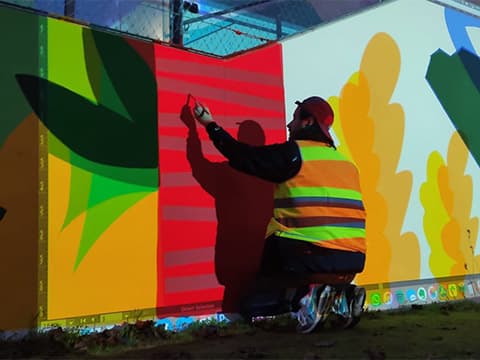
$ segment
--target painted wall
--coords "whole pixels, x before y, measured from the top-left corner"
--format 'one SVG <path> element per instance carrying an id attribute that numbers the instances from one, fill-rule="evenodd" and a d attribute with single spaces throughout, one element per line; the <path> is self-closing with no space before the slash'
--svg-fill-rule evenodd
<path id="1" fill-rule="evenodd" d="M 36 324 L 35 319 L 37 311 L 38 225 L 38 192 L 39 164 L 38 139 L 39 123 L 17 84 L 14 75 L 16 73 L 26 73 L 39 74 L 39 30 L 44 20 L 29 14 L 11 18 L 12 12 L 0 7 L 0 47 L 2 51 L 2 59 L 0 67 L 0 106 L 2 110 L 0 117 L 0 205 L 2 214 L 0 221 L 0 278 L 2 299 L 0 309 L 0 328 L 8 329 L 20 326 L 31 327 Z M 13 33 L 18 34 L 14 37 L 9 35 Z"/>
<path id="2" fill-rule="evenodd" d="M 226 60 L 216 59 L 162 46 L 155 46 L 156 76 L 158 86 L 160 171 L 158 273 L 162 275 L 158 281 L 157 300 L 160 315 L 165 313 L 165 306 L 176 313 L 190 307 L 178 305 L 199 303 L 188 311 L 204 313 L 207 308 L 229 312 L 238 311 L 238 301 L 248 286 L 258 267 L 263 247 L 265 229 L 272 212 L 273 185 L 240 173 L 232 169 L 211 143 L 204 129 L 195 129 L 193 119 L 185 117 L 183 124 L 179 119 L 179 111 L 186 102 L 188 92 L 210 106 L 217 121 L 241 141 L 257 145 L 285 141 L 283 77 L 282 73 L 281 48 L 278 44 Z"/>
<path id="3" fill-rule="evenodd" d="M 283 49 L 286 102 L 286 113 L 294 110 L 294 100 L 317 94 L 327 98 L 335 109 L 336 120 L 334 131 L 340 150 L 350 156 L 360 168 L 362 185 L 368 215 L 367 228 L 368 251 L 366 269 L 355 281 L 362 284 L 382 283 L 480 273 L 478 220 L 480 213 L 480 146 L 478 133 L 479 59 L 477 51 L 480 43 L 478 19 L 427 1 L 403 0 L 379 6 L 373 11 L 357 15 L 284 42 Z"/>
<path id="4" fill-rule="evenodd" d="M 2 83 L 2 90 L 18 99 L 2 98 L 2 106 L 13 108 L 2 121 L 2 145 L 0 155 L 2 163 L 1 206 L 7 209 L 0 230 L 2 240 L 2 266 L 8 266 L 8 272 L 1 272 L 2 283 L 14 282 L 23 291 L 10 297 L 23 316 L 19 317 L 6 306 L 1 309 L 1 328 L 30 327 L 37 322 L 141 308 L 154 308 L 156 304 L 156 273 L 158 171 L 157 106 L 153 51 L 152 45 L 94 31 L 65 22 L 1 8 L 3 30 L 1 39 L 4 49 L 10 49 L 3 71 L 7 81 Z M 29 279 L 19 283 L 18 268 L 29 273 Z M 10 46 L 12 32 L 18 34 L 18 45 Z M 29 301 L 28 311 L 17 302 Z M 22 49 L 32 49 L 33 56 Z"/>
<path id="5" fill-rule="evenodd" d="M 238 310 L 238 301 L 257 268 L 263 246 L 264 229 L 271 213 L 273 185 L 233 171 L 209 141 L 203 129 L 195 130 L 181 113 L 189 92 L 211 105 L 218 119 L 242 141 L 259 144 L 283 141 L 285 137 L 281 46 L 276 45 L 228 60 L 217 59 L 97 31 L 60 20 L 41 17 L 0 7 L 4 33 L 19 33 L 22 47 L 6 36 L 1 37 L 2 44 L 11 50 L 3 68 L 2 105 L 7 110 L 1 124 L 0 161 L 2 168 L 0 205 L 7 210 L 1 222 L 0 239 L 10 239 L 2 243 L 2 280 L 12 292 L 11 302 L 0 310 L 0 328 L 16 328 L 54 324 L 67 325 L 117 323 L 129 318 L 201 314 Z"/>
<path id="6" fill-rule="evenodd" d="M 355 281 L 370 286 L 369 305 L 378 306 L 402 305 L 401 299 L 425 301 L 427 297 L 445 300 L 465 296 L 465 276 L 480 274 L 478 220 L 480 212 L 480 186 L 477 99 L 479 95 L 478 19 L 426 1 L 399 0 L 276 44 L 224 60 L 93 30 L 82 26 L 0 7 L 0 44 L 6 51 L 0 68 L 2 117 L 0 121 L 0 206 L 6 211 L 0 221 L 0 280 L 9 293 L 0 307 L 0 328 L 22 328 L 38 325 L 98 325 L 142 318 L 162 318 L 165 324 L 188 323 L 195 315 L 234 311 L 258 266 L 263 245 L 263 232 L 271 211 L 272 185 L 232 170 L 183 108 L 189 93 L 208 104 L 218 122 L 240 140 L 254 144 L 281 142 L 285 139 L 285 122 L 290 120 L 295 101 L 315 94 L 328 98 L 337 113 L 333 132 L 341 150 L 359 164 L 368 215 L 368 265 Z M 413 291 L 407 283 L 420 280 L 428 284 Z"/>

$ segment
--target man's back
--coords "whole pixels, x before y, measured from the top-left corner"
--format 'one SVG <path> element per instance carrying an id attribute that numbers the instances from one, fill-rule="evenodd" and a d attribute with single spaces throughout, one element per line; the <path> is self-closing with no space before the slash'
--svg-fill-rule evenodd
<path id="1" fill-rule="evenodd" d="M 358 172 L 355 165 L 335 149 L 322 142 L 305 140 L 298 140 L 302 163 L 300 170 L 294 177 L 277 185 L 275 192 L 275 205 L 274 214 L 267 231 L 267 236 L 274 234 L 281 237 L 305 241 L 320 246 L 332 249 L 365 253 L 365 211 L 363 205 Z"/>

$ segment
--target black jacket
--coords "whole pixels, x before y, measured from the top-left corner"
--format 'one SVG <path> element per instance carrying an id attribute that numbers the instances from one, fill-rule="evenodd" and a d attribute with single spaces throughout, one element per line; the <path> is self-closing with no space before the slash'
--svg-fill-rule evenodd
<path id="1" fill-rule="evenodd" d="M 216 147 L 229 161 L 230 166 L 240 171 L 274 183 L 281 183 L 293 177 L 299 172 L 302 162 L 299 148 L 296 142 L 290 140 L 283 143 L 260 146 L 253 146 L 242 143 L 236 140 L 228 133 L 214 122 L 211 122 L 206 128 L 210 138 Z"/>

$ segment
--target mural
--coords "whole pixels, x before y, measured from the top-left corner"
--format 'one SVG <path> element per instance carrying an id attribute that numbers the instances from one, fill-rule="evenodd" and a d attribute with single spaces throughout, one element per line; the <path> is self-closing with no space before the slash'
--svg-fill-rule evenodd
<path id="1" fill-rule="evenodd" d="M 431 248 L 429 263 L 433 274 L 437 277 L 442 277 L 453 275 L 478 273 L 480 269 L 480 255 L 475 255 L 476 244 L 478 236 L 478 217 L 471 218 L 471 209 L 473 188 L 471 176 L 464 174 L 468 155 L 468 151 L 458 133 L 454 133 L 450 141 L 446 164 L 439 152 L 433 152 L 429 158 L 427 172 L 427 181 L 422 185 L 420 194 L 425 211 L 423 222 L 426 236 Z"/>
<path id="2" fill-rule="evenodd" d="M 426 77 L 434 92 L 454 125 L 471 152 L 477 163 L 480 164 L 480 136 L 478 132 L 479 116 L 478 103 L 480 96 L 480 59 L 477 51 L 466 29 L 480 28 L 480 19 L 446 8 L 445 13 L 445 22 L 456 51 L 451 56 L 441 49 L 432 54 Z"/>
<path id="3" fill-rule="evenodd" d="M 15 73 L 39 74 L 39 49 L 44 20 L 31 14 L 22 14 L 0 7 L 0 46 L 2 50 L 2 60 L 0 68 L 0 105 L 1 109 L 0 122 L 0 279 L 3 293 L 0 309 L 0 328 L 5 329 L 36 326 L 38 286 L 37 270 L 38 266 L 38 228 L 39 208 L 38 204 L 39 158 L 38 140 L 39 124 L 37 117 L 33 114 L 29 105 L 16 83 Z"/>
<path id="4" fill-rule="evenodd" d="M 33 301 L 28 323 L 79 325 L 89 322 L 125 321 L 136 308 L 142 313 L 131 316 L 165 316 L 237 311 L 239 300 L 256 271 L 263 247 L 264 229 L 271 213 L 272 185 L 233 171 L 208 140 L 204 130 L 189 128 L 180 118 L 188 91 L 207 102 L 216 115 L 216 120 L 243 141 L 257 144 L 285 140 L 281 47 L 277 44 L 243 56 L 227 60 L 211 58 L 101 32 L 59 20 L 28 15 L 42 20 L 41 37 L 37 28 L 34 38 L 42 40 L 40 58 L 35 66 L 7 72 L 9 87 L 16 91 L 25 115 L 2 125 L 2 135 L 6 140 L 0 159 L 14 176 L 12 164 L 18 158 L 9 154 L 18 150 L 9 146 L 18 137 L 31 148 L 32 166 L 21 170 L 38 173 L 38 177 L 30 176 L 32 191 L 21 196 L 29 196 L 33 213 L 27 224 L 36 224 L 29 235 L 32 263 L 30 274 L 39 274 L 31 283 L 28 299 Z M 20 213 L 2 191 L 2 209 L 8 209 L 8 214 L 2 222 L 2 232 Z M 13 188 L 23 173 L 1 185 Z M 28 137 L 23 129 L 29 124 L 33 126 Z M 269 63 L 259 67 L 260 59 L 268 59 Z M 239 218 L 249 226 L 239 228 Z M 18 61 L 20 53 L 12 57 L 11 63 Z M 37 243 L 42 245 L 37 259 Z M 12 16 L 11 10 L 5 10 L 5 16 Z M 15 12 L 19 19 L 27 15 Z"/>
<path id="5" fill-rule="evenodd" d="M 47 77 L 40 77 L 29 74 L 16 74 L 17 80 L 33 110 L 49 131 L 48 136 L 48 318 L 59 318 L 134 308 L 154 307 L 155 303 L 153 284 L 156 277 L 155 264 L 156 234 L 156 194 L 158 183 L 158 162 L 156 130 L 156 90 L 152 67 L 153 59 L 148 44 L 131 41 L 64 22 L 48 19 Z M 38 96 L 44 92 L 47 96 L 39 101 Z M 123 259 L 129 266 L 118 266 Z M 130 71 L 124 72 L 127 65 Z"/>
<path id="6" fill-rule="evenodd" d="M 374 283 L 415 279 L 419 277 L 420 267 L 420 254 L 417 237 L 413 232 L 401 233 L 406 209 L 411 195 L 412 181 L 412 173 L 408 171 L 396 172 L 402 148 L 405 122 L 404 111 L 399 103 L 390 103 L 399 75 L 401 62 L 399 48 L 393 39 L 387 33 L 378 33 L 370 40 L 363 55 L 359 72 L 354 74 L 351 79 L 344 87 L 339 98 L 330 98 L 335 111 L 337 121 L 334 130 L 340 140 L 339 150 L 350 156 L 360 169 L 361 186 L 364 193 L 366 210 L 368 215 L 367 228 L 368 255 L 364 271 L 357 276 L 357 281 L 363 283 Z M 410 259 L 408 268 L 402 264 L 408 256 Z M 385 61 L 387 66 L 379 65 Z"/>
<path id="7" fill-rule="evenodd" d="M 478 61 L 471 29 L 480 25 L 477 18 L 427 2 L 400 1 L 384 5 L 371 12 L 340 21 L 330 28 L 319 29 L 283 43 L 284 71 L 287 113 L 292 100 L 312 95 L 326 96 L 335 111 L 336 120 L 333 128 L 339 148 L 359 166 L 367 213 L 367 261 L 365 270 L 355 278 L 357 283 L 386 289 L 398 282 L 478 274 L 478 227 L 480 174 L 478 166 L 477 132 L 473 129 L 477 121 L 475 96 L 479 95 L 475 66 Z M 414 35 L 394 19 L 399 14 L 416 14 L 409 25 L 410 29 L 426 28 L 420 14 L 430 14 L 432 32 Z M 337 40 L 349 33 L 348 48 L 339 47 Z M 312 66 L 319 53 L 320 48 L 329 54 L 321 58 L 321 66 Z M 444 52 L 451 51 L 453 41 L 456 51 L 451 57 Z"/>
<path id="8" fill-rule="evenodd" d="M 255 145 L 285 141 L 285 126 L 295 107 L 294 102 L 315 94 L 327 98 L 334 108 L 336 119 L 333 131 L 339 149 L 359 165 L 367 212 L 368 253 L 365 271 L 354 280 L 368 288 L 368 306 L 382 309 L 410 303 L 455 299 L 479 294 L 480 253 L 479 234 L 480 199 L 479 138 L 476 130 L 480 78 L 478 50 L 471 29 L 480 27 L 478 19 L 430 2 L 394 1 L 316 30 L 230 58 L 216 58 L 96 30 L 76 24 L 0 7 L 0 42 L 5 66 L 0 67 L 2 117 L 0 123 L 0 278 L 10 295 L 0 310 L 1 328 L 19 328 L 53 324 L 72 325 L 112 323 L 150 317 L 169 327 L 181 327 L 192 321 L 194 316 L 238 311 L 238 303 L 258 268 L 272 203 L 272 184 L 235 172 L 214 148 L 205 130 L 197 127 L 185 105 L 190 97 L 208 104 L 217 122 L 240 140 Z M 408 29 L 397 19 L 408 16 L 411 21 Z M 425 13 L 430 21 L 425 31 Z"/>
<path id="9" fill-rule="evenodd" d="M 479 273 L 480 269 L 479 256 L 476 247 L 478 236 L 478 216 L 472 217 L 473 182 L 471 175 L 465 174 L 469 150 L 478 165 L 480 158 L 480 138 L 476 129 L 478 125 L 478 100 L 480 96 L 480 59 L 466 28 L 480 28 L 480 19 L 446 8 L 445 13 L 445 22 L 456 51 L 450 56 L 441 49 L 432 54 L 426 78 L 457 131 L 452 136 L 449 144 L 446 164 L 439 152 L 432 152 L 428 159 L 427 180 L 422 186 L 421 191 L 422 203 L 425 209 L 424 226 L 426 236 L 432 249 L 429 261 L 432 274 L 439 276 Z"/>
<path id="10" fill-rule="evenodd" d="M 285 141 L 285 124 L 281 48 L 278 44 L 226 60 L 216 59 L 162 46 L 155 46 L 156 70 L 159 99 L 159 144 L 161 177 L 159 195 L 159 224 L 158 273 L 164 275 L 158 280 L 157 303 L 160 315 L 165 313 L 164 306 L 178 306 L 167 311 L 204 313 L 205 309 L 238 312 L 238 301 L 243 296 L 258 268 L 263 248 L 265 229 L 272 213 L 273 185 L 233 170 L 210 141 L 204 129 L 197 129 L 194 120 L 187 111 L 182 114 L 183 124 L 179 119 L 179 113 L 186 102 L 188 93 L 209 106 L 217 122 L 240 140 L 255 145 Z M 199 303 L 195 306 L 179 306 L 177 305 Z"/>

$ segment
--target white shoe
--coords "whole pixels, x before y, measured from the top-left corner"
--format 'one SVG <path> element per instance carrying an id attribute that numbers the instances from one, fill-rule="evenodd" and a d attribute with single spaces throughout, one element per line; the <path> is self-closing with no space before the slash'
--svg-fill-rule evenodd
<path id="1" fill-rule="evenodd" d="M 301 301 L 301 307 L 297 314 L 298 325 L 297 326 L 297 331 L 305 334 L 313 331 L 321 321 L 325 319 L 324 308 L 325 310 L 326 301 L 330 298 L 331 286 L 314 286 L 311 290 Z"/>
<path id="2" fill-rule="evenodd" d="M 352 317 L 356 318 L 360 316 L 363 312 L 364 302 L 365 304 L 366 293 L 365 289 L 362 287 L 356 287 L 355 286 L 353 299 L 351 305 L 351 311 Z"/>

